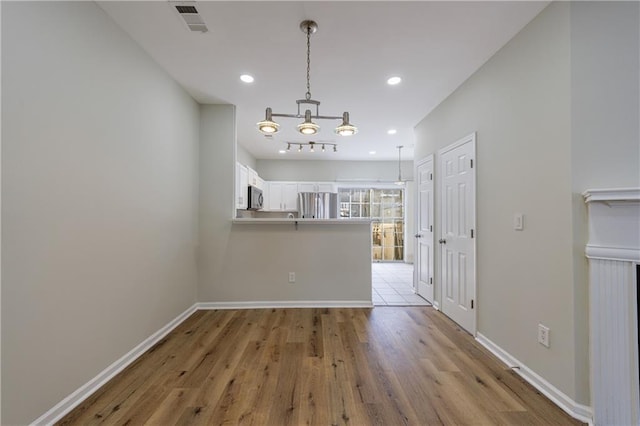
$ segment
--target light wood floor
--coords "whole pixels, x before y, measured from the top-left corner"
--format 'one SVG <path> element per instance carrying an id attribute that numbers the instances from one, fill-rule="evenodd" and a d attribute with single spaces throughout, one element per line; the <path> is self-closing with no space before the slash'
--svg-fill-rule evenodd
<path id="1" fill-rule="evenodd" d="M 502 425 L 579 424 L 498 361 L 468 335 L 440 313 L 429 307 L 381 307 L 373 309 L 278 309 L 198 311 L 129 367 L 65 417 L 59 424 L 142 424 L 167 425 L 179 424 L 308 425 Z"/>

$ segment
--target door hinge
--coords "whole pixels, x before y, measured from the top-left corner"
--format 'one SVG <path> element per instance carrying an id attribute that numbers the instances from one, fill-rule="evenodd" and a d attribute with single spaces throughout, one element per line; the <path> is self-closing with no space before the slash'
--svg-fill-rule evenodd
<path id="1" fill-rule="evenodd" d="M 474 301 L 472 298 L 471 303 L 471 309 L 474 309 Z"/>
<path id="2" fill-rule="evenodd" d="M 431 182 L 433 179 L 433 175 L 434 174 L 430 173 L 430 178 Z"/>
<path id="3" fill-rule="evenodd" d="M 430 226 L 430 232 L 432 232 L 433 231 L 432 226 L 431 224 Z"/>
<path id="4" fill-rule="evenodd" d="M 433 284 L 433 278 L 431 277 L 429 281 L 430 281 L 430 284 Z"/>
<path id="5" fill-rule="evenodd" d="M 473 159 L 470 159 L 470 167 L 473 168 Z"/>
<path id="6" fill-rule="evenodd" d="M 472 228 L 470 232 L 471 238 L 474 238 L 474 231 Z"/>

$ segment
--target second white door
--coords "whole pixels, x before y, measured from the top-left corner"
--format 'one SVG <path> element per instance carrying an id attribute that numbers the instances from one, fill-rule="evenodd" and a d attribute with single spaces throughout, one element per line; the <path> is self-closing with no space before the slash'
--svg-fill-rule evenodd
<path id="1" fill-rule="evenodd" d="M 430 302 L 435 303 L 434 298 L 434 277 L 433 270 L 434 260 L 433 245 L 434 241 L 433 237 L 434 207 L 433 155 L 430 155 L 423 160 L 419 162 L 416 169 L 417 187 L 417 233 L 415 234 L 416 242 L 415 285 L 417 293 Z"/>
<path id="2" fill-rule="evenodd" d="M 441 306 L 444 313 L 473 335 L 476 331 L 475 298 L 476 289 L 475 280 L 475 168 L 475 133 L 439 151 L 439 169 L 438 178 L 440 182 L 439 203 L 441 214 L 441 229 L 439 242 L 440 248 Z"/>

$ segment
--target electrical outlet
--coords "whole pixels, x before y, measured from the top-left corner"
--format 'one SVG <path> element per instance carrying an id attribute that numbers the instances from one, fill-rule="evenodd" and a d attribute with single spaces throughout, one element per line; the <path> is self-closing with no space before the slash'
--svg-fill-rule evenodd
<path id="1" fill-rule="evenodd" d="M 524 229 L 524 215 L 521 213 L 516 213 L 514 216 L 513 224 L 514 228 L 514 230 L 518 230 L 520 231 Z"/>
<path id="2" fill-rule="evenodd" d="M 289 283 L 295 283 L 296 279 L 295 274 L 295 272 L 289 272 L 289 276 L 288 279 Z"/>
<path id="3" fill-rule="evenodd" d="M 550 329 L 542 324 L 538 324 L 538 343 L 539 343 L 548 348 L 550 347 Z"/>

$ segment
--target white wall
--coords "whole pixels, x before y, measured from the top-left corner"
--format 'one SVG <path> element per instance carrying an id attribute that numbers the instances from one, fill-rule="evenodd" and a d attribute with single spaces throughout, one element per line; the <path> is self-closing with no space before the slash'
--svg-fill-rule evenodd
<path id="1" fill-rule="evenodd" d="M 237 161 L 242 164 L 250 167 L 256 171 L 256 158 L 245 148 L 241 145 L 237 143 L 236 157 Z"/>
<path id="2" fill-rule="evenodd" d="M 300 224 L 297 231 L 293 225 L 253 225 L 232 223 L 234 208 L 233 190 L 235 139 L 235 111 L 232 105 L 202 105 L 201 109 L 200 184 L 200 229 L 199 284 L 198 301 L 203 302 L 307 301 L 371 301 L 370 224 L 331 225 Z M 296 284 L 288 284 L 288 272 L 296 272 Z"/>
<path id="3" fill-rule="evenodd" d="M 193 304 L 196 294 L 198 105 L 93 2 L 2 2 L 2 283 L 2 424 L 25 424 L 34 420 Z"/>
<path id="4" fill-rule="evenodd" d="M 637 2 L 573 2 L 552 4 L 417 126 L 416 160 L 473 131 L 478 131 L 478 330 L 578 403 L 589 405 L 588 334 L 588 273 L 584 250 L 587 237 L 586 212 L 581 194 L 587 188 L 640 187 L 639 86 L 639 6 Z M 540 321 L 551 328 L 551 349 L 536 344 L 536 326 Z M 525 231 L 515 233 L 511 228 L 511 218 L 516 211 L 525 213 Z"/>
<path id="5" fill-rule="evenodd" d="M 588 310 L 582 308 L 588 306 L 588 293 L 579 289 L 585 289 L 588 281 L 588 264 L 584 252 L 588 237 L 587 212 L 582 194 L 586 189 L 632 187 L 640 187 L 640 23 L 640 4 L 636 2 L 573 2 L 571 7 L 571 155 L 573 215 L 573 240 L 575 296 L 575 318 L 577 347 L 579 351 L 588 352 Z M 577 357 L 577 391 L 588 389 L 589 381 L 588 357 Z M 579 399 L 588 400 L 588 393 L 579 394 Z"/>
<path id="6" fill-rule="evenodd" d="M 573 399 L 583 394 L 576 389 L 576 357 L 586 355 L 576 353 L 574 311 L 586 308 L 574 306 L 574 286 L 572 270 L 570 73 L 569 3 L 553 3 L 548 7 L 416 127 L 417 142 L 415 158 L 419 159 L 477 130 L 477 265 L 478 331 L 518 359 Z M 551 347 L 547 349 L 536 342 L 538 322 L 551 328 Z M 525 213 L 525 231 L 517 232 L 512 229 L 512 217 L 517 212 Z M 440 219 L 436 209 L 436 231 Z M 436 278 L 440 260 L 436 256 Z M 436 180 L 439 172 L 436 160 Z"/>
<path id="7" fill-rule="evenodd" d="M 2 301 L 1 297 L 2 291 L 2 266 L 1 243 L 0 245 L 0 425 L 2 422 L 2 368 L 1 370 L 2 362 L 2 340 L 1 336 L 2 324 Z M 2 44 L 2 30 L 1 32 L 2 24 L 2 2 L 0 2 L 0 47 Z M 0 197 L 0 242 L 2 238 L 1 222 L 2 224 L 2 197 Z M 2 177 L 1 143 L 2 137 L 0 136 L 0 187 L 2 186 L 2 182 L 1 175 Z M 2 104 L 0 101 L 0 117 L 2 116 Z M 2 133 L 2 121 L 0 118 L 0 134 Z M 0 83 L 0 99 L 2 99 L 2 89 Z M 2 81 L 2 71 L 0 66 L 0 81 Z M 0 65 L 2 61 L 0 57 Z"/>
<path id="8" fill-rule="evenodd" d="M 258 159 L 256 165 L 258 173 L 264 180 L 285 181 L 343 181 L 347 180 L 366 181 L 395 182 L 398 177 L 398 161 L 335 161 L 321 160 L 317 161 L 305 160 L 270 160 Z M 402 161 L 402 180 L 413 179 L 413 161 Z"/>
<path id="9" fill-rule="evenodd" d="M 572 165 L 572 172 L 576 189 L 580 191 L 584 189 L 622 186 L 640 186 L 640 145 L 639 126 L 640 74 L 639 70 L 640 34 L 639 22 L 640 6 L 639 2 L 575 2 L 571 8 L 571 57 Z"/>
<path id="10" fill-rule="evenodd" d="M 416 232 L 415 229 L 415 211 L 416 207 L 415 203 L 416 195 L 416 186 L 414 181 L 408 181 L 405 186 L 405 260 L 406 263 L 414 263 L 416 238 L 414 236 Z"/>

